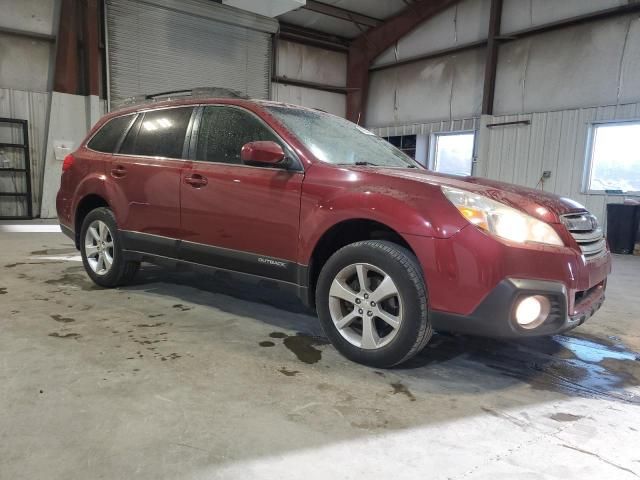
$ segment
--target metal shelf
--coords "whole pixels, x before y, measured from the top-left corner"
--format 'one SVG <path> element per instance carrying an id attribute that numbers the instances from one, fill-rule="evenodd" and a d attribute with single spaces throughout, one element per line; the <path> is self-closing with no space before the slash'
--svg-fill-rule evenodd
<path id="1" fill-rule="evenodd" d="M 23 149 L 27 148 L 27 145 L 22 144 L 8 143 L 0 143 L 0 148 L 16 148 Z"/>
<path id="2" fill-rule="evenodd" d="M 22 150 L 24 161 L 24 168 L 0 168 L 0 172 L 25 173 L 26 192 L 0 192 L 0 197 L 18 198 L 26 200 L 27 208 L 27 215 L 11 216 L 0 216 L 0 219 L 6 220 L 9 219 L 33 219 L 32 189 L 31 178 L 31 168 L 28 129 L 28 120 L 7 118 L 1 117 L 0 124 L 12 124 L 21 126 L 23 143 L 0 143 L 0 148 L 12 148 Z"/>

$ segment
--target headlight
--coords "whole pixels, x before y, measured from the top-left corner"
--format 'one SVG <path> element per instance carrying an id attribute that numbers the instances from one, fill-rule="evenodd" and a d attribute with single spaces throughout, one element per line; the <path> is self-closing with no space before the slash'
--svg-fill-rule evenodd
<path id="1" fill-rule="evenodd" d="M 506 205 L 478 194 L 450 187 L 441 186 L 443 193 L 469 222 L 490 233 L 504 239 L 519 243 L 533 242 L 554 245 L 563 246 L 564 244 L 553 228 L 545 223 Z"/>

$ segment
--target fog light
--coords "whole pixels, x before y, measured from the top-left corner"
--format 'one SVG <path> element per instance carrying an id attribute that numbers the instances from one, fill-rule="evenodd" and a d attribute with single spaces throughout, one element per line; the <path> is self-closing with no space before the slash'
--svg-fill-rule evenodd
<path id="1" fill-rule="evenodd" d="M 550 309 L 550 303 L 547 297 L 539 295 L 523 297 L 519 302 L 515 311 L 515 319 L 519 326 L 525 329 L 533 329 L 541 325 L 548 317 Z"/>

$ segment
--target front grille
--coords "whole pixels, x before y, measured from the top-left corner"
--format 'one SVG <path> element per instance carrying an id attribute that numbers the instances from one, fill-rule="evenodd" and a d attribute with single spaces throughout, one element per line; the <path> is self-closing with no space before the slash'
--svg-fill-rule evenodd
<path id="1" fill-rule="evenodd" d="M 587 212 L 582 213 L 570 214 L 561 217 L 563 223 L 578 244 L 586 260 L 592 260 L 598 258 L 606 253 L 606 240 L 595 216 Z"/>

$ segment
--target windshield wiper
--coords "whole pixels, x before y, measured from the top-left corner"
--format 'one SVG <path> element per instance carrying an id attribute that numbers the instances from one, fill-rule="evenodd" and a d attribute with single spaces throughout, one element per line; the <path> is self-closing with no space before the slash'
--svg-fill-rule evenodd
<path id="1" fill-rule="evenodd" d="M 358 162 L 354 162 L 353 165 L 360 166 L 380 166 L 380 165 L 365 161 L 356 161 Z"/>

